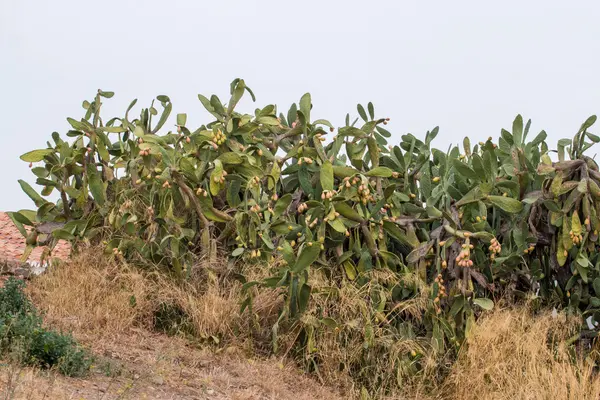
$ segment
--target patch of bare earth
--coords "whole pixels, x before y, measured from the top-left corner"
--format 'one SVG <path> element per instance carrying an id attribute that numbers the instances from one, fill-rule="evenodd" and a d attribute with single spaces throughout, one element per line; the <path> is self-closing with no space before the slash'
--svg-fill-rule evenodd
<path id="1" fill-rule="evenodd" d="M 28 399 L 245 399 L 338 399 L 343 398 L 311 379 L 289 364 L 284 365 L 275 360 L 248 360 L 232 348 L 222 354 L 216 354 L 210 351 L 192 348 L 182 339 L 141 331 L 133 331 L 126 335 L 120 335 L 111 340 L 83 343 L 89 345 L 95 354 L 101 356 L 88 378 L 69 378 L 55 373 L 27 368 L 20 369 L 10 365 L 4 365 L 0 370 L 1 398 Z"/>

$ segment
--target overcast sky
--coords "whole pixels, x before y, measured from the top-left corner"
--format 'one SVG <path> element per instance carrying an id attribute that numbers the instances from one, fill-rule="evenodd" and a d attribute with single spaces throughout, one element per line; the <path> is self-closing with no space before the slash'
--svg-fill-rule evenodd
<path id="1" fill-rule="evenodd" d="M 283 112 L 305 92 L 312 93 L 314 118 L 327 118 L 339 127 L 348 111 L 356 116 L 356 103 L 374 102 L 377 115 L 393 119 L 388 126 L 397 142 L 401 134 L 411 132 L 419 137 L 438 124 L 441 132 L 433 145 L 442 149 L 468 135 L 473 143 L 510 127 L 516 113 L 533 120 L 532 131 L 547 130 L 551 148 L 559 138 L 571 136 L 588 116 L 600 112 L 600 2 L 594 1 L 417 1 L 216 1 L 56 1 L 0 0 L 0 125 L 2 140 L 0 163 L 0 211 L 34 207 L 18 186 L 17 179 L 33 180 L 27 165 L 17 157 L 28 150 L 44 147 L 52 131 L 67 132 L 66 117 L 82 118 L 81 100 L 91 100 L 97 89 L 116 91 L 116 96 L 105 102 L 104 115 L 122 116 L 131 99 L 139 98 L 136 113 L 156 95 L 169 94 L 174 104 L 174 112 L 188 112 L 188 125 L 197 126 L 209 120 L 196 94 L 217 94 L 226 101 L 230 81 L 242 77 L 257 95 L 257 107 L 276 103 Z M 251 113 L 255 108 L 248 100 L 241 107 Z"/>

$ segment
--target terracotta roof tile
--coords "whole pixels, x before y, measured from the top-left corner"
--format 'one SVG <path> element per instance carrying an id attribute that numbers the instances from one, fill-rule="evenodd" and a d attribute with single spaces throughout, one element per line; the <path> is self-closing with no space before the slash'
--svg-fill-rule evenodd
<path id="1" fill-rule="evenodd" d="M 4 212 L 0 212 L 0 259 L 12 261 L 18 261 L 23 254 L 26 246 L 25 239 L 18 230 L 8 215 Z M 71 250 L 69 242 L 59 241 L 52 252 L 52 258 L 67 259 Z M 37 247 L 31 253 L 27 261 L 30 263 L 39 264 L 43 252 L 46 247 Z"/>

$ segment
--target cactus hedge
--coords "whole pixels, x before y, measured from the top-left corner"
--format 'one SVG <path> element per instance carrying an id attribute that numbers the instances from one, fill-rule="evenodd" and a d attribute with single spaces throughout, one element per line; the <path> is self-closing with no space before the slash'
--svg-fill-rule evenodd
<path id="1" fill-rule="evenodd" d="M 492 308 L 497 298 L 536 298 L 549 305 L 568 308 L 600 322 L 600 258 L 597 251 L 600 222 L 600 174 L 597 163 L 585 153 L 600 138 L 589 132 L 597 117 L 587 118 L 573 138 L 559 140 L 555 150 L 548 147 L 544 130 L 534 136 L 519 114 L 509 130 L 502 129 L 497 141 L 491 138 L 474 144 L 466 137 L 461 145 L 442 150 L 431 147 L 439 128 L 430 130 L 421 138 L 405 133 L 397 145 L 387 145 L 392 135 L 386 128 L 389 118 L 378 117 L 372 104 L 357 107 L 359 118 L 336 128 L 326 119 L 313 120 L 311 94 L 306 94 L 284 114 L 271 104 L 247 114 L 235 111 L 242 96 L 255 96 L 240 78 L 231 83 L 229 101 L 225 104 L 215 95 L 198 99 L 215 120 L 196 128 L 188 126 L 186 114 L 176 114 L 176 127 L 166 129 L 173 106 L 169 97 L 160 95 L 135 118 L 131 113 L 137 101 L 132 102 L 122 117 L 101 118 L 102 103 L 114 93 L 99 91 L 92 100 L 83 102 L 84 118 L 67 120 L 71 126 L 65 137 L 55 132 L 45 148 L 21 155 L 36 176 L 39 192 L 23 181 L 19 183 L 38 209 L 9 213 L 27 239 L 28 249 L 42 244 L 51 247 L 60 239 L 78 243 L 104 243 L 108 255 L 158 266 L 185 280 L 193 267 L 222 254 L 273 269 L 272 277 L 255 282 L 240 278 L 249 296 L 241 308 L 252 307 L 252 286 L 279 288 L 285 300 L 279 321 L 298 319 L 321 291 L 311 288 L 311 274 L 317 270 L 331 278 L 332 287 L 369 285 L 377 271 L 383 270 L 400 279 L 378 281 L 369 294 L 372 319 L 364 324 L 365 346 L 369 345 L 369 329 L 385 325 L 399 333 L 408 319 L 419 320 L 419 336 L 431 339 L 434 346 L 458 345 L 479 311 Z M 415 318 L 398 311 L 404 303 L 421 296 L 427 298 L 424 314 Z M 318 317 L 322 327 L 340 324 L 324 313 Z M 54 192 L 60 195 L 55 203 L 45 199 Z M 412 280 L 400 278 L 412 274 Z"/>

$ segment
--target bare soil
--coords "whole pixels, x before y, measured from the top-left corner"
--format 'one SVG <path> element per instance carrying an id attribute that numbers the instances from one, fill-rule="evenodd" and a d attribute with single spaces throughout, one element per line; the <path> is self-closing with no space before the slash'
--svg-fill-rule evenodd
<path id="1" fill-rule="evenodd" d="M 182 339 L 140 330 L 129 334 L 90 343 L 84 338 L 79 338 L 84 345 L 88 345 L 98 358 L 89 376 L 82 378 L 69 378 L 51 371 L 43 371 L 6 364 L 0 366 L 0 399 L 207 399 L 218 400 L 233 399 L 237 400 L 248 399 L 342 399 L 341 395 L 306 376 L 294 366 L 274 360 L 246 359 L 236 347 L 228 347 L 218 355 L 213 352 L 192 347 Z"/>

